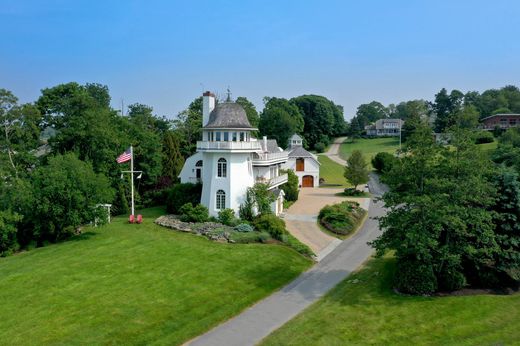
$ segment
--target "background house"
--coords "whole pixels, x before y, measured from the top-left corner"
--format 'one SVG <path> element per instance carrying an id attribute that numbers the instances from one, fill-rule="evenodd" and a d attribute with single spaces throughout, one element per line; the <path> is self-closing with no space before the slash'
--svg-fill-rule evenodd
<path id="1" fill-rule="evenodd" d="M 365 126 L 365 131 L 367 136 L 375 137 L 380 136 L 399 136 L 404 121 L 400 119 L 379 119 L 373 124 Z"/>
<path id="2" fill-rule="evenodd" d="M 294 171 L 298 177 L 300 187 L 319 187 L 319 174 L 320 164 L 316 156 L 303 148 L 302 143 L 302 138 L 295 133 L 289 140 L 289 146 L 287 150 L 288 154 L 288 160 L 283 166 L 284 169 L 290 169 Z"/>
<path id="3" fill-rule="evenodd" d="M 520 126 L 520 114 L 494 114 L 496 115 L 489 116 L 485 118 L 481 119 L 481 128 L 488 130 L 492 130 L 496 128 L 507 129 L 507 128 Z"/>

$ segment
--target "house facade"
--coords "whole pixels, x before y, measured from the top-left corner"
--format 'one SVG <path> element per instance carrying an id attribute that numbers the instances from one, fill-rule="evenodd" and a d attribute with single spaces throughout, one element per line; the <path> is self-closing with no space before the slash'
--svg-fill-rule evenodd
<path id="1" fill-rule="evenodd" d="M 182 183 L 202 183 L 201 204 L 208 208 L 210 215 L 216 216 L 221 209 L 231 208 L 237 213 L 246 196 L 246 190 L 258 182 L 269 184 L 269 189 L 276 195 L 276 200 L 272 206 L 273 212 L 278 215 L 283 211 L 283 191 L 276 189 L 287 181 L 287 174 L 280 174 L 280 168 L 288 161 L 288 153 L 279 148 L 275 140 L 269 140 L 265 137 L 260 140 L 251 136 L 252 131 L 258 130 L 250 125 L 244 109 L 239 104 L 229 101 L 216 105 L 215 96 L 210 92 L 204 92 L 203 97 L 203 107 L 202 140 L 197 142 L 196 153 L 187 159 L 179 176 Z"/>
<path id="2" fill-rule="evenodd" d="M 485 118 L 481 119 L 481 128 L 488 130 L 492 130 L 496 128 L 507 129 L 512 127 L 516 127 L 520 126 L 520 114 L 497 114 L 495 115 L 489 116 Z"/>
<path id="3" fill-rule="evenodd" d="M 402 126 L 404 121 L 400 119 L 379 119 L 373 124 L 365 126 L 365 131 L 367 136 L 373 137 L 388 136 L 399 136 L 401 131 Z"/>
<path id="4" fill-rule="evenodd" d="M 286 151 L 288 154 L 288 158 L 287 162 L 283 164 L 283 168 L 293 170 L 298 177 L 299 181 L 299 186 L 303 188 L 308 187 L 319 187 L 319 174 L 320 164 L 316 156 L 304 149 L 302 144 L 303 142 L 301 137 L 295 134 L 289 139 L 289 145 Z"/>

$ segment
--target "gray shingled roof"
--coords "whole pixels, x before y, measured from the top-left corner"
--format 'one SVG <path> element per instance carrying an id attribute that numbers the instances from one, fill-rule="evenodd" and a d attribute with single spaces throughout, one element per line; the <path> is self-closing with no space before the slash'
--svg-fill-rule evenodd
<path id="1" fill-rule="evenodd" d="M 303 148 L 298 146 L 291 149 L 288 156 L 291 157 L 308 157 L 315 158 L 314 155 L 313 155 Z"/>
<path id="2" fill-rule="evenodd" d="M 219 103 L 215 108 L 210 114 L 208 123 L 203 128 L 228 128 L 251 129 L 252 127 L 249 122 L 245 111 L 242 106 L 236 103 L 232 102 L 226 102 L 222 103 Z"/>
<path id="3" fill-rule="evenodd" d="M 257 140 L 261 143 L 262 150 L 265 152 L 266 151 L 270 153 L 281 152 L 275 139 L 268 139 L 267 142 L 267 148 L 264 147 L 264 143 L 263 139 L 261 139 Z"/>

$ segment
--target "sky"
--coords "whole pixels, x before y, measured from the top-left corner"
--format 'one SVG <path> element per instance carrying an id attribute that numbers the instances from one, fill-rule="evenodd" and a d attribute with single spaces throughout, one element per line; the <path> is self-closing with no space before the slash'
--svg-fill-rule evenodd
<path id="1" fill-rule="evenodd" d="M 417 0 L 315 1 L 264 0 L 260 1 L 188 1 L 116 1 L 0 0 L 0 87 L 10 90 L 23 102 L 34 102 L 42 89 L 71 81 L 100 83 L 109 86 L 113 108 L 138 102 L 152 106 L 156 114 L 174 117 L 206 89 L 224 96 L 229 85 L 233 97 L 246 96 L 261 110 L 265 95 L 289 98 L 305 94 L 322 95 L 343 106 L 346 120 L 351 118 L 360 104 L 376 100 L 386 105 L 412 99 L 432 99 L 441 88 L 480 91 L 512 84 L 520 86 L 520 0 L 454 0 L 421 1 Z"/>

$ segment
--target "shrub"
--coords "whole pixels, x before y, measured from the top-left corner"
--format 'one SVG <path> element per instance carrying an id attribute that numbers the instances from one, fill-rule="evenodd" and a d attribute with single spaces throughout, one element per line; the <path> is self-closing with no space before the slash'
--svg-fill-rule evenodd
<path id="1" fill-rule="evenodd" d="M 177 214 L 180 212 L 180 207 L 187 203 L 190 203 L 194 205 L 200 203 L 202 188 L 202 184 L 197 184 L 186 183 L 182 184 L 177 184 L 170 188 L 167 194 L 166 208 L 168 213 Z"/>
<path id="2" fill-rule="evenodd" d="M 276 216 L 272 214 L 263 214 L 256 218 L 253 223 L 257 231 L 262 232 L 268 232 L 273 238 L 278 240 L 282 240 L 282 236 L 287 232 L 285 226 L 285 222 Z"/>
<path id="3" fill-rule="evenodd" d="M 225 208 L 227 209 L 220 210 L 218 213 L 218 221 L 223 224 L 229 226 L 234 226 L 236 225 L 238 220 L 236 219 L 234 210 L 229 208 Z"/>
<path id="4" fill-rule="evenodd" d="M 19 214 L 8 211 L 0 211 L 0 257 L 3 257 L 9 255 L 18 249 L 18 246 L 16 234 L 17 230 L 16 225 L 22 218 Z"/>
<path id="5" fill-rule="evenodd" d="M 287 245 L 295 250 L 302 255 L 310 257 L 314 255 L 313 251 L 306 245 L 302 243 L 297 239 L 293 236 L 291 234 L 287 233 L 284 237 L 285 238 L 284 243 L 288 244 Z"/>
<path id="6" fill-rule="evenodd" d="M 345 188 L 344 191 L 344 195 L 347 196 L 355 197 L 358 196 L 364 196 L 364 191 L 361 191 L 354 188 Z"/>
<path id="7" fill-rule="evenodd" d="M 319 142 L 315 144 L 315 149 L 317 153 L 323 153 L 325 151 L 326 145 L 324 143 L 320 142 Z"/>
<path id="8" fill-rule="evenodd" d="M 294 172 L 293 170 L 284 170 L 283 173 L 287 173 L 288 175 L 288 181 L 280 187 L 284 192 L 286 201 L 294 201 L 298 200 L 299 192 L 299 181 L 298 177 Z"/>
<path id="9" fill-rule="evenodd" d="M 250 225 L 246 223 L 241 223 L 234 227 L 234 230 L 244 233 L 249 232 L 253 232 L 254 230 L 254 228 Z"/>
<path id="10" fill-rule="evenodd" d="M 204 206 L 198 203 L 195 207 L 190 203 L 186 203 L 181 207 L 179 211 L 180 213 L 180 217 L 181 221 L 186 222 L 206 222 L 209 218 L 209 214 L 208 209 Z"/>
<path id="11" fill-rule="evenodd" d="M 389 153 L 385 152 L 381 152 L 377 154 L 372 158 L 371 162 L 373 167 L 380 173 L 385 173 L 389 171 L 393 166 L 397 160 L 397 158 L 393 155 Z"/>
<path id="12" fill-rule="evenodd" d="M 254 212 L 253 208 L 254 204 L 254 200 L 253 191 L 249 189 L 248 189 L 246 193 L 246 197 L 244 203 L 242 203 L 239 207 L 239 215 L 242 220 L 252 221 L 254 218 Z"/>
<path id="13" fill-rule="evenodd" d="M 466 285 L 466 279 L 464 275 L 459 271 L 451 268 L 441 272 L 438 276 L 437 280 L 438 282 L 438 286 L 439 290 L 448 291 L 453 291 L 458 290 L 462 288 Z"/>
<path id="14" fill-rule="evenodd" d="M 320 224 L 330 231 L 342 235 L 347 235 L 354 231 L 360 223 L 367 212 L 360 207 L 357 202 L 345 201 L 341 203 L 332 205 L 328 205 L 321 209 L 318 218 Z"/>
<path id="15" fill-rule="evenodd" d="M 144 192 L 142 200 L 142 203 L 146 208 L 166 204 L 168 197 L 169 190 L 167 189 L 162 189 L 158 190 L 151 190 Z"/>
<path id="16" fill-rule="evenodd" d="M 488 131 L 479 131 L 475 133 L 475 143 L 478 144 L 491 143 L 494 141 L 494 137 L 492 133 Z"/>
<path id="17" fill-rule="evenodd" d="M 403 293 L 423 295 L 430 294 L 437 290 L 437 280 L 433 272 L 432 266 L 428 264 L 422 263 L 416 260 L 403 259 L 398 259 L 395 277 L 395 285 L 397 290 Z"/>

